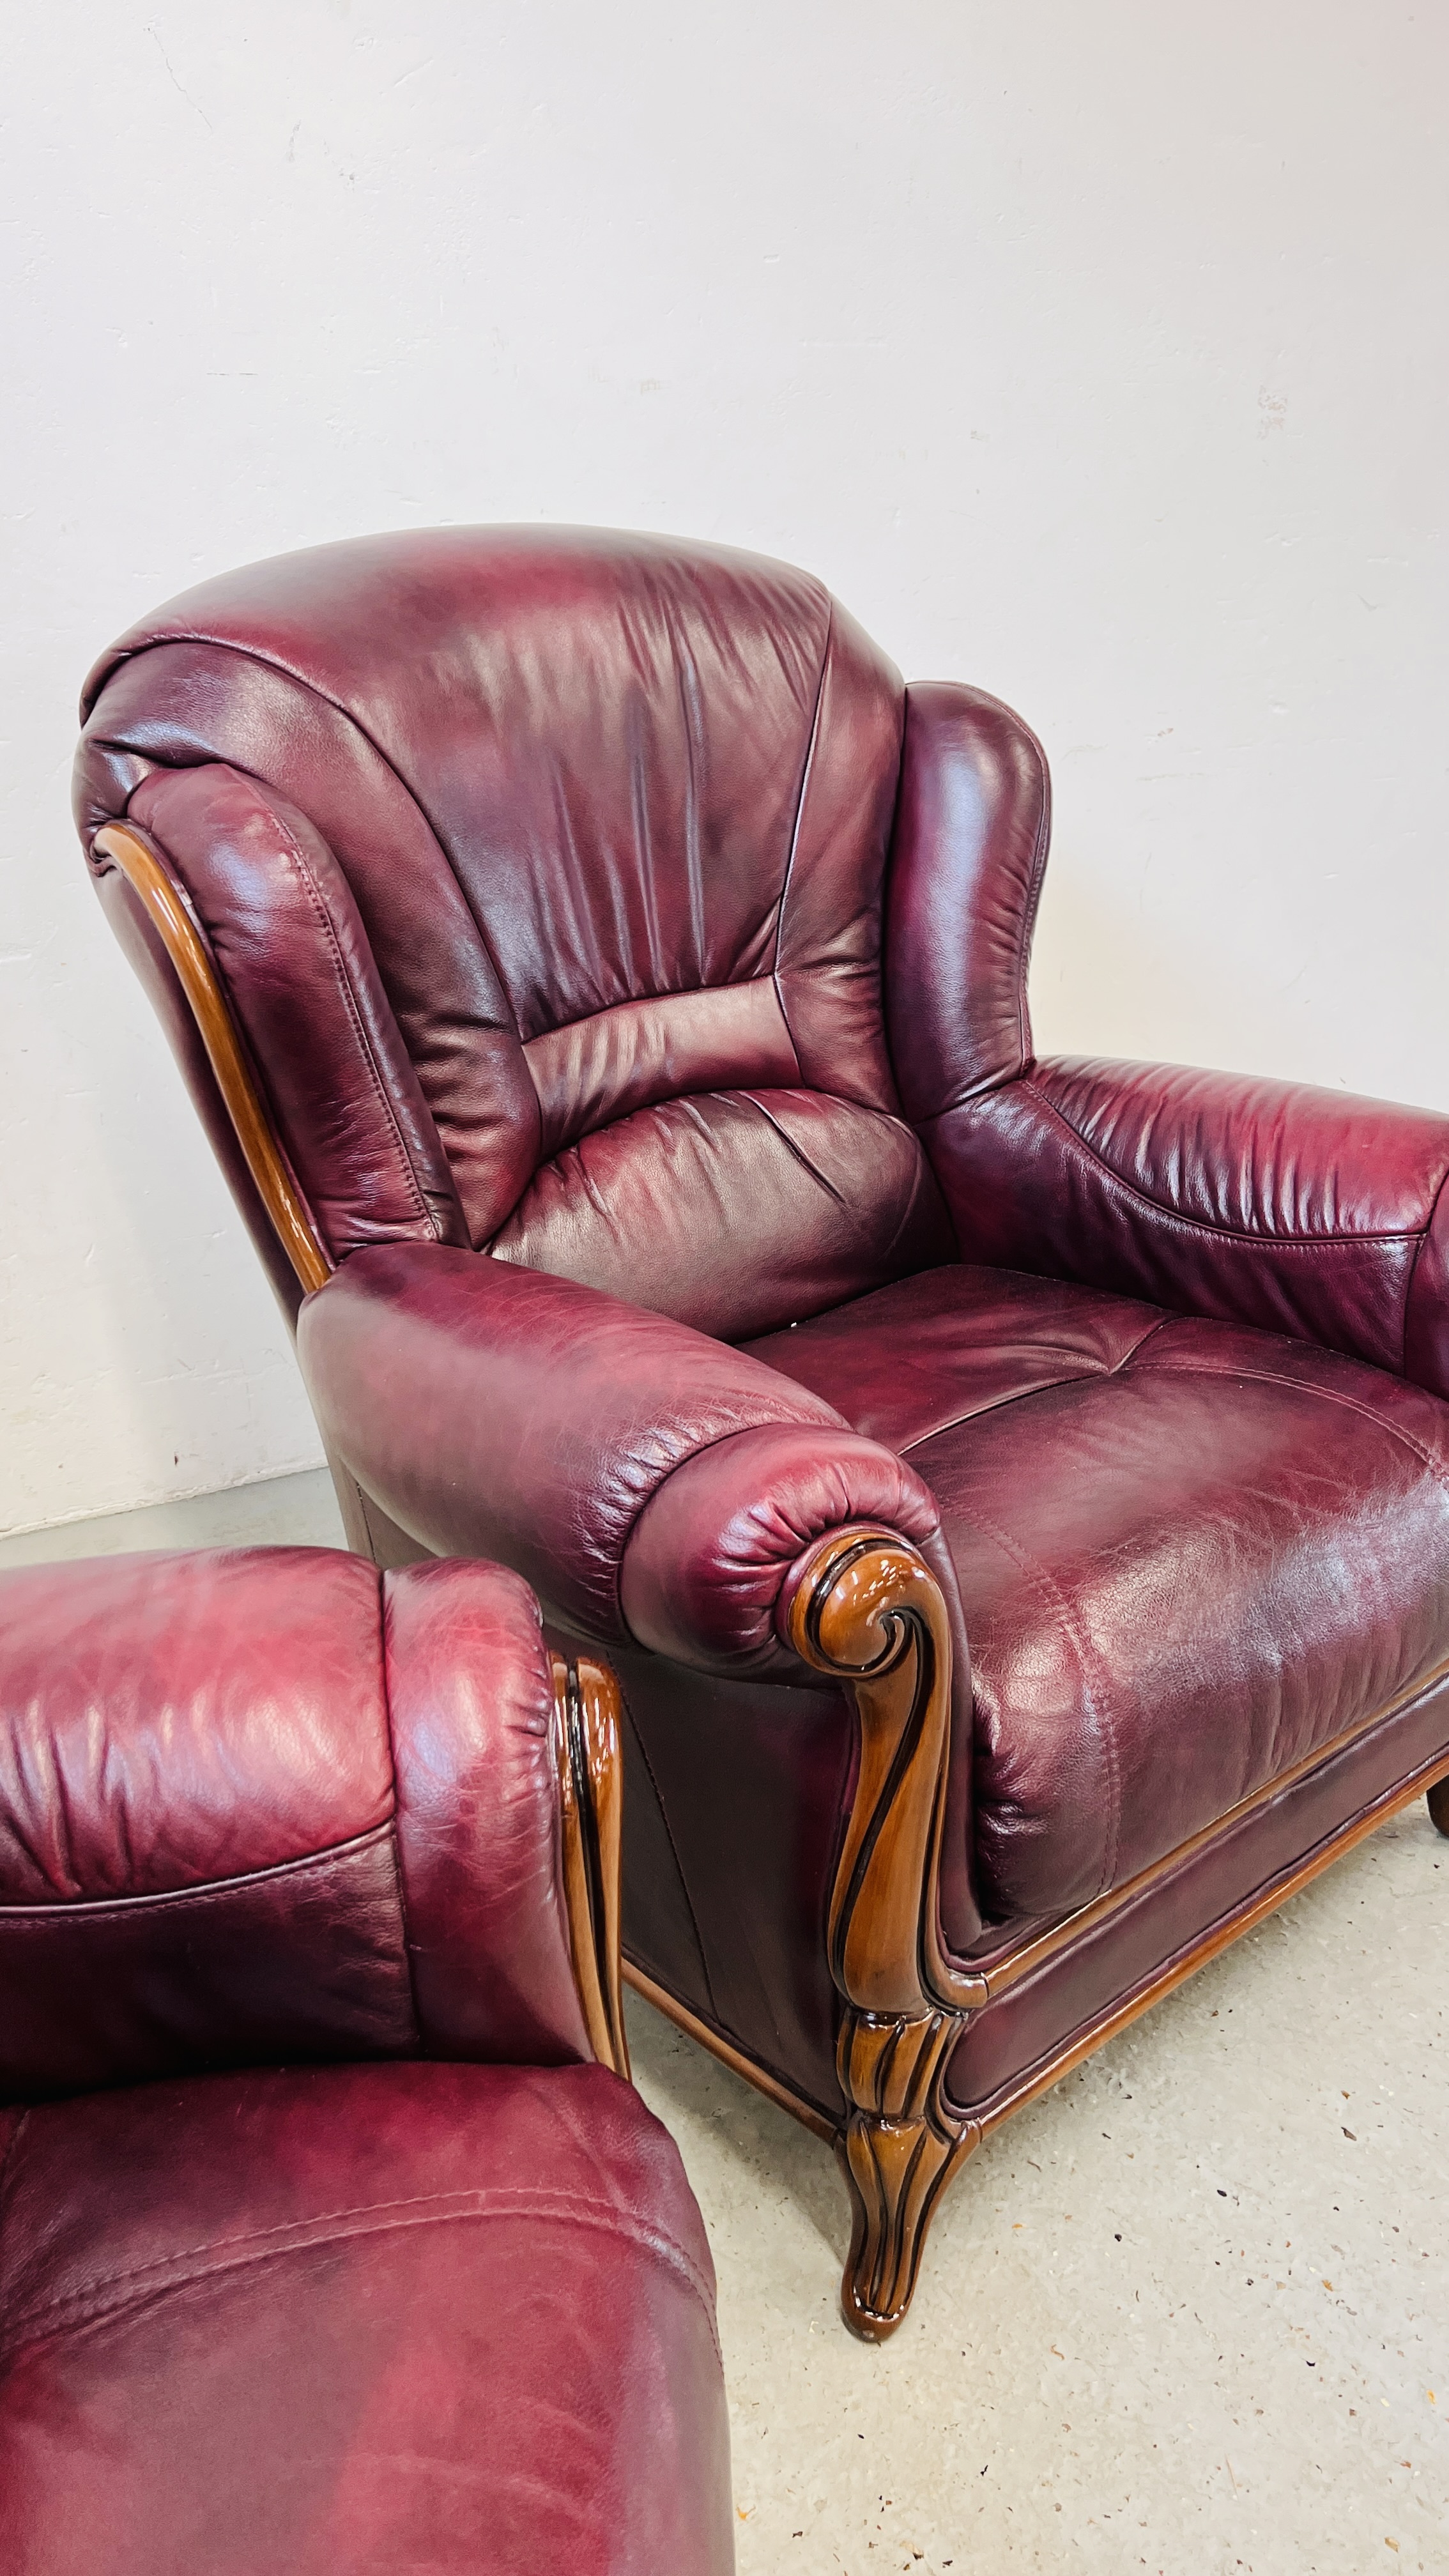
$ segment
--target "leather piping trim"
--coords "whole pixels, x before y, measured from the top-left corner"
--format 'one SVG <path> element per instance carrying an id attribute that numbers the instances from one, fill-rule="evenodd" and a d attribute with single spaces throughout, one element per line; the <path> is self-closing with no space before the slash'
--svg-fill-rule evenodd
<path id="1" fill-rule="evenodd" d="M 1073 2071 L 1083 2061 L 1293 1897 L 1383 1823 L 1449 1775 L 1449 1751 L 1441 1751 L 1321 1841 L 1305 1859 L 1279 1875 L 1214 1924 L 1133 1993 L 1106 2008 L 1048 2058 L 985 2108 L 979 2105 L 956 2105 L 962 2116 L 977 2124 L 982 2138 Z"/>
<path id="2" fill-rule="evenodd" d="M 272 1225 L 306 1294 L 323 1285 L 334 1269 L 282 1151 L 271 1117 L 254 1079 L 207 946 L 166 870 L 133 825 L 109 824 L 99 830 L 91 847 L 113 863 L 132 889 L 162 943 L 188 1003 L 247 1166 Z"/>
<path id="3" fill-rule="evenodd" d="M 411 1935 L 409 1902 L 400 1828 L 401 1816 L 400 1788 L 389 1679 L 390 1608 L 386 1578 L 380 1576 L 377 1588 L 379 1674 L 388 1754 L 393 1776 L 392 1855 L 409 2000 L 417 2046 L 421 2052 L 426 2044 L 416 1984 L 414 1944 Z"/>
<path id="4" fill-rule="evenodd" d="M 320 923 L 329 952 L 337 986 L 359 1056 L 383 1116 L 391 1131 L 406 1191 L 410 1194 L 416 1215 L 431 1228 L 434 1238 L 439 1240 L 436 1213 L 429 1205 L 401 1130 L 394 1101 L 383 1079 L 369 1035 L 363 1022 L 352 980 L 347 970 L 333 917 L 303 850 L 294 834 L 264 796 L 264 803 L 293 862 L 300 881 Z"/>
<path id="5" fill-rule="evenodd" d="M 818 742 L 825 684 L 833 639 L 834 598 L 827 593 L 827 616 L 812 718 L 778 904 L 773 955 L 770 971 L 785 1030 L 794 1053 L 802 1084 L 807 1081 L 786 1006 L 781 981 L 780 959 L 786 911 L 812 767 Z"/>
<path id="6" fill-rule="evenodd" d="M 142 1909 L 212 1900 L 266 1885 L 333 1861 L 357 1856 L 386 1841 L 395 1840 L 395 1818 L 391 1816 L 345 1841 L 254 1871 L 141 1894 L 96 1898 L 60 1899 L 29 1905 L 0 1905 L 0 1928 L 22 1921 L 37 1924 L 95 1920 L 100 1917 Z"/>
<path id="7" fill-rule="evenodd" d="M 626 1953 L 623 1964 L 624 1981 L 654 2008 L 736 2074 L 788 2112 L 827 2143 L 834 2144 L 843 2126 L 843 2114 L 833 2118 L 773 2071 L 746 2054 L 641 1969 Z"/>
<path id="8" fill-rule="evenodd" d="M 978 1957 L 968 1963 L 984 1978 L 988 1998 L 992 2000 L 1115 1915 L 1260 1808 L 1348 1750 L 1363 1737 L 1435 1690 L 1449 1677 L 1448 1658 L 1429 1674 L 1383 1707 L 1355 1723 L 1325 1746 L 1315 1749 L 1134 1876 L 1067 1915 L 1045 1931 L 1031 1935 L 997 1962 L 983 1963 Z M 1443 1766 L 1449 1765 L 1448 1754 L 1435 1758 Z"/>

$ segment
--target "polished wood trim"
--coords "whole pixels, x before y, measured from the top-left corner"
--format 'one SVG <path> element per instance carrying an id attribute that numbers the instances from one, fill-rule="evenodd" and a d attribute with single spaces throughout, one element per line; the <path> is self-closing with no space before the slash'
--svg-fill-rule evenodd
<path id="1" fill-rule="evenodd" d="M 1449 1755 L 1441 1752 L 1321 1843 L 1302 1863 L 1251 1897 L 1202 1935 L 1187 1953 L 1167 1965 L 1136 1994 L 1107 2008 L 1098 2018 L 990 2107 L 971 2111 L 984 2137 L 1076 2069 L 1084 2060 L 1301 1891 L 1343 1855 L 1425 1791 L 1449 1784 Z"/>
<path id="2" fill-rule="evenodd" d="M 133 826 L 107 825 L 97 835 L 93 847 L 116 866 L 132 888 L 162 942 L 188 1002 L 247 1165 L 269 1217 L 306 1293 L 322 1286 L 333 1269 L 283 1155 L 268 1112 L 258 1092 L 206 945 L 167 871 Z"/>
<path id="3" fill-rule="evenodd" d="M 564 1886 L 574 1976 L 596 2060 L 627 2078 L 630 2068 L 622 2005 L 620 1937 L 622 1848 L 622 1702 L 617 1682 L 610 1669 L 588 1657 L 568 1658 L 553 1652 L 554 1752 L 560 1795 Z"/>
<path id="4" fill-rule="evenodd" d="M 623 1979 L 654 2008 L 736 2074 L 789 2113 L 829 2145 L 838 2142 L 841 2124 L 828 2118 L 815 2104 L 792 2090 L 783 2080 L 748 2056 L 656 1982 L 626 1955 L 623 1962 Z"/>
<path id="5" fill-rule="evenodd" d="M 1112 1917 L 1257 1810 L 1338 1755 L 1377 1726 L 1416 1701 L 1449 1677 L 1448 1659 L 1425 1678 L 1327 1744 L 1312 1751 L 1138 1874 L 1065 1916 L 982 1967 L 986 1996 L 993 1999 Z"/>
<path id="6" fill-rule="evenodd" d="M 831 1974 L 844 1997 L 865 2012 L 924 2014 L 941 2005 L 961 2011 L 986 2001 L 985 1977 L 962 1969 L 946 1954 L 938 1925 L 938 1887 L 950 1729 L 952 1658 L 947 1612 L 936 1580 L 917 1551 L 890 1530 L 862 1526 L 833 1534 L 806 1557 L 790 1608 L 788 1634 L 803 1662 L 851 1686 L 860 1718 L 860 1764 L 830 1898 L 827 1938 Z"/>
<path id="7" fill-rule="evenodd" d="M 894 1532 L 865 1526 L 834 1533 L 806 1557 L 790 1607 L 787 1634 L 801 1660 L 852 1688 L 860 1721 L 859 1764 L 829 1900 L 826 1947 L 831 1973 L 844 2004 L 838 2035 L 837 2067 L 847 2112 L 837 2144 L 852 2203 L 852 2240 L 840 2290 L 843 2315 L 854 2333 L 878 2342 L 894 2331 L 910 2304 L 930 2217 L 950 2176 L 975 2142 L 975 2133 L 947 2102 L 943 2079 L 969 2006 L 985 2001 L 985 1979 L 962 1973 L 944 1952 L 938 1921 L 939 1872 L 950 1739 L 952 1652 L 945 1602 L 922 1556 Z"/>

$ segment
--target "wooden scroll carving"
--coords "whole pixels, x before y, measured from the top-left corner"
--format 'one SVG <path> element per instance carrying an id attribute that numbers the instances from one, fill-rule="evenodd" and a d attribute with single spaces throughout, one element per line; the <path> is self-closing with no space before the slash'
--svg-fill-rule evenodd
<path id="1" fill-rule="evenodd" d="M 321 1286 L 333 1270 L 282 1153 L 251 1072 L 207 947 L 166 870 L 134 828 L 109 824 L 98 833 L 93 846 L 113 863 L 131 886 L 163 944 L 189 1004 L 255 1186 L 305 1292 Z"/>
<path id="2" fill-rule="evenodd" d="M 851 1684 L 861 1719 L 859 1776 L 834 1880 L 828 1920 L 828 1961 L 843 2002 L 836 2061 L 849 2112 L 839 2147 L 852 2199 L 853 2235 L 841 2291 L 845 2322 L 860 2336 L 878 2341 L 893 2331 L 909 2306 L 928 2224 L 944 2186 L 977 2141 L 978 2131 L 950 2111 L 944 2074 L 969 2007 L 985 2000 L 984 1982 L 955 1970 L 940 1944 L 937 1901 L 950 1721 L 951 1647 L 944 1602 L 926 1563 L 908 1543 L 882 1529 L 835 1533 L 807 1564 L 789 1615 L 791 1642 L 804 1661 Z"/>
<path id="3" fill-rule="evenodd" d="M 553 1654 L 554 1754 L 560 1789 L 564 1886 L 574 1974 L 595 2058 L 627 2079 L 630 2069 L 622 2006 L 621 1954 L 622 1778 L 621 1701 L 617 1681 L 606 1667 L 586 1657 L 568 1658 Z"/>

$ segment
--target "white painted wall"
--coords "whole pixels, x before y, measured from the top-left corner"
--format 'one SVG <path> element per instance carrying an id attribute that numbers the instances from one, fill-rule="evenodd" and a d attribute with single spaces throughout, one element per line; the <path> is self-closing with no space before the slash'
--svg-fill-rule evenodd
<path id="1" fill-rule="evenodd" d="M 666 0 L 110 0 L 11 12 L 1 110 L 7 227 L 3 853 L 2 1529 L 276 1474 L 319 1455 L 287 1343 L 150 1016 L 87 888 L 66 815 L 75 690 L 92 654 L 135 614 L 210 570 L 289 546 L 395 524 L 540 517 L 646 526 L 740 541 L 812 566 L 915 676 L 971 676 L 1014 700 L 1046 737 L 1060 810 L 1034 988 L 1041 1041 L 1270 1069 L 1446 1106 L 1445 430 L 1448 14 L 1432 0 L 1224 0 L 1191 10 L 1152 0 L 736 0 L 703 12 Z"/>

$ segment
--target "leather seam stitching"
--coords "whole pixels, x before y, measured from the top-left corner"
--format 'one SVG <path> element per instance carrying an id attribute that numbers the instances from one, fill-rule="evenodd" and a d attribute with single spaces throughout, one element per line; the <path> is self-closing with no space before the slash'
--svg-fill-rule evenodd
<path id="1" fill-rule="evenodd" d="M 532 1178 L 563 1165 L 569 1157 L 578 1158 L 581 1180 L 591 1189 L 581 1151 L 593 1138 L 626 1127 L 633 1119 L 659 1115 L 675 1107 L 694 1115 L 693 1103 L 708 1101 L 749 1101 L 775 1123 L 759 1096 L 759 1090 L 777 1090 L 787 1097 L 803 1097 L 828 1103 L 896 1127 L 920 1145 L 919 1134 L 899 1112 L 807 1083 L 803 1078 L 797 1083 L 760 1085 L 757 1091 L 738 1081 L 706 1088 L 686 1088 L 640 1104 L 590 1126 L 563 1142 L 539 1163 Z M 496 1245 L 523 1201 L 521 1197 L 489 1241 Z M 596 1212 L 607 1219 L 611 1212 L 602 1197 L 590 1196 Z M 921 1147 L 924 1166 L 934 1176 L 925 1147 Z M 798 1151 L 781 1129 L 777 1131 L 792 1151 Z M 524 1197 L 532 1186 L 532 1181 L 525 1185 Z"/>
<path id="2" fill-rule="evenodd" d="M 169 1905 L 189 1905 L 221 1899 L 321 1865 L 363 1852 L 390 1836 L 394 1822 L 390 1814 L 365 1830 L 338 1843 L 226 1879 L 214 1879 L 174 1888 L 120 1896 L 54 1900 L 26 1905 L 0 1905 L 0 1925 L 22 1919 L 38 1924 L 94 1920 L 103 1915 Z"/>
<path id="3" fill-rule="evenodd" d="M 879 1255 L 880 1266 L 888 1269 L 892 1263 L 898 1246 L 916 1215 L 928 1182 L 941 1201 L 939 1185 L 920 1137 L 904 1118 L 897 1118 L 895 1113 L 877 1113 L 889 1116 L 901 1126 L 915 1148 L 915 1158 L 910 1187 L 905 1206 L 889 1239 Z"/>
<path id="4" fill-rule="evenodd" d="M 774 985 L 774 974 L 771 968 L 756 975 L 734 977 L 723 983 L 711 985 L 693 985 L 661 992 L 632 996 L 618 1002 L 605 1004 L 593 1011 L 581 1013 L 573 1019 L 558 1022 L 519 1042 L 526 1060 L 531 1050 L 571 1031 L 612 1019 L 617 1015 L 679 1001 L 689 1001 L 749 990 L 758 985 Z"/>
<path id="5" fill-rule="evenodd" d="M 389 1653 L 386 1583 L 385 1575 L 378 1582 L 380 1676 L 384 1715 L 393 1779 L 393 1812 L 390 1841 L 403 1944 L 403 1957 L 418 2049 L 425 2045 L 416 1989 L 413 1948 L 409 1931 L 409 1910 L 398 1826 L 400 1799 L 398 1769 L 388 1669 Z"/>
<path id="6" fill-rule="evenodd" d="M 1112 1187 L 1173 1226 L 1258 1250 L 1319 1253 L 1410 1242 L 1422 1237 L 1422 1224 L 1310 1236 L 1300 1233 L 1262 1233 L 1183 1213 L 1129 1182 L 1073 1124 L 1043 1090 L 1032 1075 L 1024 1073 L 1018 1077 L 1021 1086 Z"/>
<path id="7" fill-rule="evenodd" d="M 420 2225 L 466 2224 L 521 2217 L 549 2218 L 625 2237 L 646 2250 L 671 2256 L 708 2309 L 709 2301 L 703 2275 L 686 2250 L 657 2222 L 640 2223 L 621 2211 L 605 2212 L 572 2194 L 546 2190 L 495 2192 L 484 2189 L 491 2206 L 452 2209 L 435 2206 L 455 2195 L 423 2193 L 400 2201 L 364 2204 L 306 2219 L 278 2222 L 275 2227 L 217 2240 L 79 2285 L 19 2312 L 2 2340 L 13 2348 L 23 2343 L 25 2329 L 56 2332 L 121 2314 L 147 2296 L 175 2292 L 259 2262 L 280 2259 L 365 2235 L 382 2236 Z M 267 2241 L 297 2230 L 330 2229 L 333 2235 L 307 2233 L 286 2245 Z M 343 2228 L 343 2220 L 376 2218 L 373 2227 Z M 136 2295 L 128 2299 L 106 2300 L 104 2293 L 131 2288 Z M 197 2268 L 179 2273 L 168 2268 L 184 2262 Z M 217 2253 L 229 2258 L 217 2264 L 202 2260 Z"/>
<path id="8" fill-rule="evenodd" d="M 1449 1166 L 1446 1170 L 1435 1193 L 1419 1237 L 1405 1287 L 1401 1363 L 1402 1373 L 1408 1377 L 1408 1348 L 1411 1306 L 1419 1266 L 1426 1245 L 1430 1238 L 1441 1200 L 1449 1183 Z"/>
<path id="9" fill-rule="evenodd" d="M 30 2108 L 24 2108 L 7 2144 L 4 2156 L 0 2160 L 0 2281 L 4 2281 L 3 2240 L 6 2183 L 23 2133 L 31 2117 Z"/>
<path id="10" fill-rule="evenodd" d="M 1399 1442 L 1418 1458 L 1426 1471 L 1449 1495 L 1449 1471 L 1408 1431 L 1390 1421 L 1363 1402 L 1347 1394 L 1264 1369 L 1235 1366 L 1215 1366 L 1201 1362 L 1185 1361 L 1162 1368 L 1158 1373 L 1164 1376 L 1195 1376 L 1204 1378 L 1246 1380 L 1281 1387 L 1292 1393 L 1334 1404 L 1363 1418 L 1389 1438 Z"/>
<path id="11" fill-rule="evenodd" d="M 389 1127 L 416 1212 L 428 1226 L 435 1240 L 440 1240 L 436 1220 L 425 1199 L 397 1119 L 395 1108 L 384 1084 L 360 1014 L 330 912 L 295 835 L 264 798 L 267 811 L 294 860 L 304 889 L 318 915 L 330 948 L 338 987 L 351 1023 L 359 1053 Z"/>
<path id="12" fill-rule="evenodd" d="M 1159 1314 L 1157 1319 L 1106 1373 L 1114 1375 L 1122 1373 L 1138 1356 L 1147 1343 L 1162 1332 L 1171 1324 L 1182 1321 L 1181 1317 L 1169 1313 Z"/>
<path id="13" fill-rule="evenodd" d="M 743 1096 L 742 1078 L 707 1086 L 685 1082 L 681 1087 L 622 1109 L 611 1101 L 600 1116 L 574 1129 L 565 1121 L 557 1140 L 542 1157 L 533 1177 L 593 1137 L 648 1111 L 664 1109 L 678 1101 Z M 521 1042 L 525 1062 L 539 1103 L 541 1122 L 546 1124 L 543 1097 L 530 1051 L 546 1042 L 549 1037 L 588 1027 L 623 1011 L 675 1000 L 692 1000 L 706 994 L 754 990 L 755 985 L 771 989 L 793 1056 L 794 1050 L 772 974 L 764 974 L 724 986 L 690 988 L 684 993 L 642 997 L 642 1002 L 614 1004 Z M 796 1080 L 761 1084 L 762 1088 L 809 1091 L 795 1055 Z M 841 1095 L 811 1091 L 813 1096 L 835 1099 Z M 846 1106 L 860 1105 L 844 1100 Z"/>
<path id="14" fill-rule="evenodd" d="M 1029 951 L 1049 847 L 1051 814 L 1050 775 L 1044 754 L 1034 735 L 1030 737 L 1041 789 L 1041 807 L 1026 897 L 1018 920 L 1016 968 L 1019 1057 L 1023 1070 L 1032 1059 L 1027 992 Z"/>
<path id="15" fill-rule="evenodd" d="M 833 638 L 834 599 L 828 596 L 827 619 L 811 723 L 780 894 L 771 975 L 784 1026 L 794 1053 L 801 1083 L 806 1080 L 798 1046 L 785 1003 L 781 980 L 780 955 L 788 901 L 810 779 L 818 743 L 825 682 Z"/>

